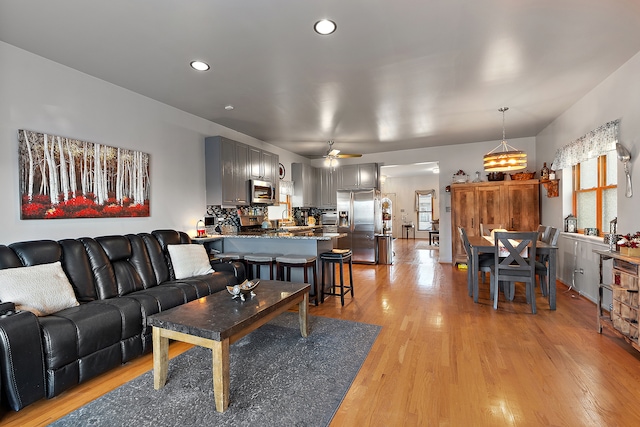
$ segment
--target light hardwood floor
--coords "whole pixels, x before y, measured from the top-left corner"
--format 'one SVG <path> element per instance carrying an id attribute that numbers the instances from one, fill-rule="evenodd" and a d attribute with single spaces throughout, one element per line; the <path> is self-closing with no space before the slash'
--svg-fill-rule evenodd
<path id="1" fill-rule="evenodd" d="M 329 297 L 322 306 L 309 308 L 311 314 L 383 325 L 380 334 L 334 418 L 331 426 L 640 426 L 640 354 L 623 341 L 606 332 L 599 336 L 596 330 L 595 305 L 558 283 L 557 311 L 549 311 L 547 301 L 537 293 L 538 313 L 533 316 L 524 300 L 523 288 L 517 287 L 515 302 L 504 302 L 502 296 L 497 312 L 490 305 L 487 283 L 481 284 L 480 302 L 476 305 L 467 294 L 466 272 L 437 262 L 437 251 L 415 249 L 420 240 L 397 239 L 394 243 L 396 254 L 394 265 L 354 265 L 355 299 L 348 298 L 342 308 L 337 297 Z M 151 359 L 148 355 L 49 400 L 43 400 L 16 413 L 5 413 L 0 423 L 8 425 L 45 425 L 151 368 Z M 170 349 L 171 357 L 187 349 L 188 345 L 173 343 Z"/>

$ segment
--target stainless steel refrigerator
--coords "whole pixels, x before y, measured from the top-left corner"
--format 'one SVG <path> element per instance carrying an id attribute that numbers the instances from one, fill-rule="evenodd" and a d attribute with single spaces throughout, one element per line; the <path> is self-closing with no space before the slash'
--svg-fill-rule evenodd
<path id="1" fill-rule="evenodd" d="M 380 192 L 376 190 L 337 190 L 338 233 L 346 233 L 347 236 L 338 240 L 338 247 L 351 249 L 353 253 L 352 258 L 353 262 L 364 263 L 376 263 L 376 235 L 382 234 L 382 217 Z"/>

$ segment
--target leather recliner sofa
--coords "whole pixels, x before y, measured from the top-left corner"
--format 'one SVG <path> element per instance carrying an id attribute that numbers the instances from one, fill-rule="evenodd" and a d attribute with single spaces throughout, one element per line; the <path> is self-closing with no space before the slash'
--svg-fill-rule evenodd
<path id="1" fill-rule="evenodd" d="M 29 241 L 0 246 L 0 269 L 13 268 L 60 262 L 72 286 L 79 305 L 62 310 L 46 316 L 38 317 L 29 311 L 16 311 L 13 302 L 3 300 L 0 304 L 0 380 L 2 384 L 2 401 L 15 411 L 45 397 L 51 398 L 76 385 L 151 351 L 152 347 L 152 333 L 145 320 L 148 316 L 213 293 L 225 290 L 227 285 L 239 284 L 246 278 L 242 263 L 216 263 L 212 274 L 176 280 L 167 247 L 176 244 L 191 244 L 191 239 L 184 233 L 172 230 L 157 230 L 150 233 L 146 233 L 73 239 Z"/>

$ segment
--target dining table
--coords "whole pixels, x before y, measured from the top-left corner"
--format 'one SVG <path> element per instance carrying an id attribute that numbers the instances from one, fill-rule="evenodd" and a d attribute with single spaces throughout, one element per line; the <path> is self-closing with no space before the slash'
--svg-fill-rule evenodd
<path id="1" fill-rule="evenodd" d="M 477 236 L 468 236 L 469 243 L 471 248 L 471 256 L 470 265 L 467 267 L 471 269 L 472 290 L 474 303 L 478 303 L 478 282 L 479 278 L 478 273 L 478 262 L 479 254 L 484 253 L 496 253 L 495 242 L 482 236 Z M 549 305 L 551 310 L 556 310 L 556 265 L 557 251 L 558 247 L 538 240 L 536 243 L 536 254 L 543 255 L 548 255 L 548 269 L 549 291 Z"/>

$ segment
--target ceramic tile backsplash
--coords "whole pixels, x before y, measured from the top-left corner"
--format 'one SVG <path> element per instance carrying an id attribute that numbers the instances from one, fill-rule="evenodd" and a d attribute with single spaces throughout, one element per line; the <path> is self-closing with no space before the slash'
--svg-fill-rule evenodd
<path id="1" fill-rule="evenodd" d="M 207 207 L 207 215 L 217 218 L 217 222 L 219 226 L 226 225 L 231 225 L 240 228 L 240 221 L 236 208 L 223 208 L 218 205 L 211 205 Z"/>
<path id="2" fill-rule="evenodd" d="M 207 208 L 207 216 L 212 216 L 217 218 L 217 224 L 221 226 L 224 225 L 231 225 L 240 228 L 240 221 L 237 208 L 224 208 L 218 205 L 209 205 Z M 316 220 L 318 224 L 322 215 L 322 210 L 317 208 L 308 208 L 303 209 L 299 208 L 293 208 L 293 215 L 296 225 L 303 225 L 303 211 L 307 211 L 307 215 L 313 216 Z M 264 207 L 260 206 L 253 207 L 252 206 L 240 208 L 248 214 L 262 215 Z"/>

